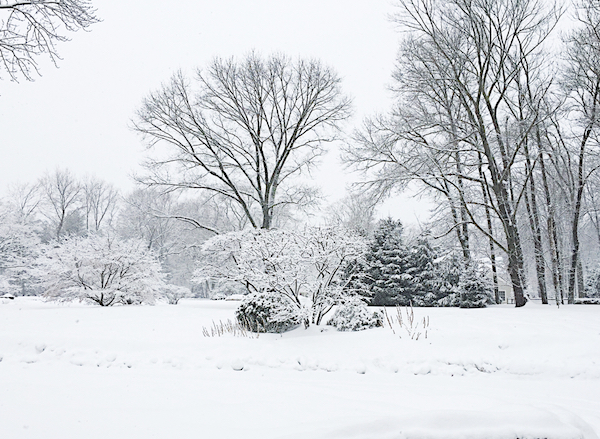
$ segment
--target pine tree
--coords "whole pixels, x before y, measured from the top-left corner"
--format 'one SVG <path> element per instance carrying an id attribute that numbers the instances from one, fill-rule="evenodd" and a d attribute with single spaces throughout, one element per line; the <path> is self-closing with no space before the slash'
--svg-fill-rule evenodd
<path id="1" fill-rule="evenodd" d="M 411 297 L 412 304 L 416 306 L 435 306 L 440 298 L 438 291 L 438 276 L 435 264 L 436 256 L 436 252 L 426 237 L 419 237 L 413 245 L 408 248 L 408 257 L 405 272 L 411 276 L 411 291 L 406 291 Z"/>
<path id="2" fill-rule="evenodd" d="M 481 308 L 486 306 L 486 304 L 492 300 L 492 296 L 493 290 L 488 279 L 486 279 L 485 274 L 479 266 L 472 263 L 465 267 L 465 269 L 461 275 L 459 283 L 460 297 L 460 308 Z"/>
<path id="3" fill-rule="evenodd" d="M 364 262 L 358 267 L 352 267 L 357 272 L 355 279 L 350 285 L 355 289 L 372 305 L 386 306 L 399 304 L 406 305 L 410 304 L 410 295 L 406 294 L 411 291 L 411 276 L 406 274 L 407 252 L 402 239 L 403 228 L 401 222 L 388 218 L 379 222 L 376 229 Z"/>

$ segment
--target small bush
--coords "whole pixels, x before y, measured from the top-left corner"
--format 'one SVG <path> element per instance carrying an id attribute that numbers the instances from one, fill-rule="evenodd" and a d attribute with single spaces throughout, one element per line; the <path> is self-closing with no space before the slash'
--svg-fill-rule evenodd
<path id="1" fill-rule="evenodd" d="M 245 329 L 254 332 L 282 333 L 294 328 L 301 323 L 301 318 L 298 306 L 285 296 L 266 292 L 262 292 L 249 295 L 242 302 L 236 311 L 236 318 L 240 325 Z"/>
<path id="2" fill-rule="evenodd" d="M 164 298 L 166 298 L 169 304 L 176 305 L 178 304 L 179 300 L 192 297 L 192 294 L 190 289 L 186 287 L 168 284 L 163 287 L 162 294 Z"/>
<path id="3" fill-rule="evenodd" d="M 366 305 L 354 303 L 352 304 L 342 305 L 338 306 L 332 318 L 327 324 L 335 327 L 339 331 L 358 331 L 383 326 L 383 316 L 378 312 L 369 311 Z"/>

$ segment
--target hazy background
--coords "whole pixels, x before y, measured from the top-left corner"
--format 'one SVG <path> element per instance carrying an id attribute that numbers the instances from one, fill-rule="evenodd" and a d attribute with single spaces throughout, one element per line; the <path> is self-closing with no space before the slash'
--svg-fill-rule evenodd
<path id="1" fill-rule="evenodd" d="M 143 146 L 138 135 L 129 129 L 129 121 L 145 96 L 164 82 L 178 69 L 190 74 L 194 68 L 206 66 L 215 56 L 242 56 L 254 49 L 264 55 L 274 52 L 281 52 L 293 57 L 317 58 L 334 68 L 343 79 L 343 91 L 353 98 L 355 115 L 345 126 L 349 134 L 365 116 L 388 109 L 391 103 L 388 87 L 400 35 L 387 17 L 394 12 L 393 0 L 306 0 L 299 2 L 276 0 L 204 0 L 194 1 L 172 0 L 93 0 L 102 21 L 89 31 L 70 34 L 72 41 L 59 45 L 61 57 L 58 70 L 46 59 L 39 59 L 43 75 L 32 82 L 13 83 L 5 80 L 0 82 L 0 120 L 2 157 L 0 172 L 0 190 L 4 190 L 9 183 L 35 180 L 46 171 L 57 167 L 68 168 L 78 176 L 95 175 L 126 191 L 134 187 L 131 177 L 144 157 Z M 338 158 L 337 145 L 333 145 L 315 178 L 331 202 L 344 195 L 345 186 L 355 178 L 341 168 Z M 425 217 L 429 207 L 427 203 L 400 196 L 379 209 L 380 216 L 390 215 L 412 223 L 416 216 Z"/>

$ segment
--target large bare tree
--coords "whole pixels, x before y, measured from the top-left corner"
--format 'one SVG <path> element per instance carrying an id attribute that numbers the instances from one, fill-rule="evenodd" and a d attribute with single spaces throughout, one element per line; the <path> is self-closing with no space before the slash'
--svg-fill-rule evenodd
<path id="1" fill-rule="evenodd" d="M 12 80 L 17 80 L 20 76 L 32 81 L 34 74 L 39 74 L 38 65 L 36 59 L 38 55 L 46 54 L 55 64 L 59 57 L 55 43 L 68 40 L 63 31 L 75 31 L 81 29 L 87 29 L 93 24 L 99 21 L 96 11 L 88 0 L 0 0 L 0 64 Z"/>
<path id="2" fill-rule="evenodd" d="M 340 92 L 340 79 L 332 70 L 313 60 L 293 61 L 280 54 L 263 59 L 254 52 L 240 61 L 216 58 L 205 70 L 198 70 L 193 80 L 189 80 L 180 72 L 174 75 L 168 83 L 145 99 L 134 120 L 134 129 L 141 133 L 153 153 L 146 163 L 147 174 L 139 178 L 143 183 L 168 189 L 196 189 L 209 191 L 234 202 L 253 227 L 272 228 L 275 211 L 290 204 L 303 205 L 314 199 L 314 192 L 296 179 L 292 186 L 291 180 L 312 167 L 325 150 L 325 145 L 335 139 L 339 123 L 350 115 L 350 101 Z"/>

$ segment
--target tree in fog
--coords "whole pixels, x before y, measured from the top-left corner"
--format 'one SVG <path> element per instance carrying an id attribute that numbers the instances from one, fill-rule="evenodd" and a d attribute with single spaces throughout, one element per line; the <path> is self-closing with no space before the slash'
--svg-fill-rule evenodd
<path id="1" fill-rule="evenodd" d="M 85 215 L 86 230 L 90 233 L 98 233 L 103 225 L 110 225 L 116 214 L 119 197 L 119 192 L 110 184 L 97 178 L 91 177 L 82 182 L 81 188 Z"/>
<path id="2" fill-rule="evenodd" d="M 52 173 L 45 175 L 40 181 L 41 188 L 43 196 L 42 205 L 42 215 L 49 221 L 49 225 L 52 229 L 51 238 L 59 241 L 63 238 L 65 234 L 78 234 L 82 225 L 79 211 L 81 207 L 81 185 L 75 178 L 70 171 L 57 169 Z"/>
<path id="3" fill-rule="evenodd" d="M 68 40 L 63 31 L 76 31 L 80 29 L 86 29 L 100 20 L 95 16 L 96 11 L 88 0 L 0 0 L 0 64 L 12 80 L 16 80 L 21 76 L 28 80 L 33 79 L 34 74 L 40 74 L 36 58 L 41 55 L 47 55 L 55 65 L 59 57 L 56 47 L 56 43 Z"/>
<path id="4" fill-rule="evenodd" d="M 0 284 L 4 284 L 4 288 L 16 294 L 26 294 L 32 290 L 32 274 L 30 269 L 34 261 L 38 257 L 41 242 L 34 224 L 23 220 L 22 212 L 15 208 L 13 202 L 5 205 L 0 204 Z"/>
<path id="5" fill-rule="evenodd" d="M 160 89 L 146 97 L 134 120 L 134 129 L 142 134 L 152 154 L 146 163 L 147 174 L 140 178 L 144 183 L 166 189 L 195 189 L 208 191 L 233 202 L 252 227 L 268 229 L 273 226 L 274 215 L 279 208 L 290 205 L 303 206 L 314 201 L 314 191 L 294 178 L 310 170 L 325 150 L 325 145 L 333 140 L 339 123 L 349 116 L 350 101 L 340 93 L 340 78 L 329 68 L 314 60 L 293 61 L 283 55 L 274 55 L 264 59 L 252 53 L 240 61 L 216 59 L 205 69 L 199 69 L 191 81 L 179 71 Z"/>

